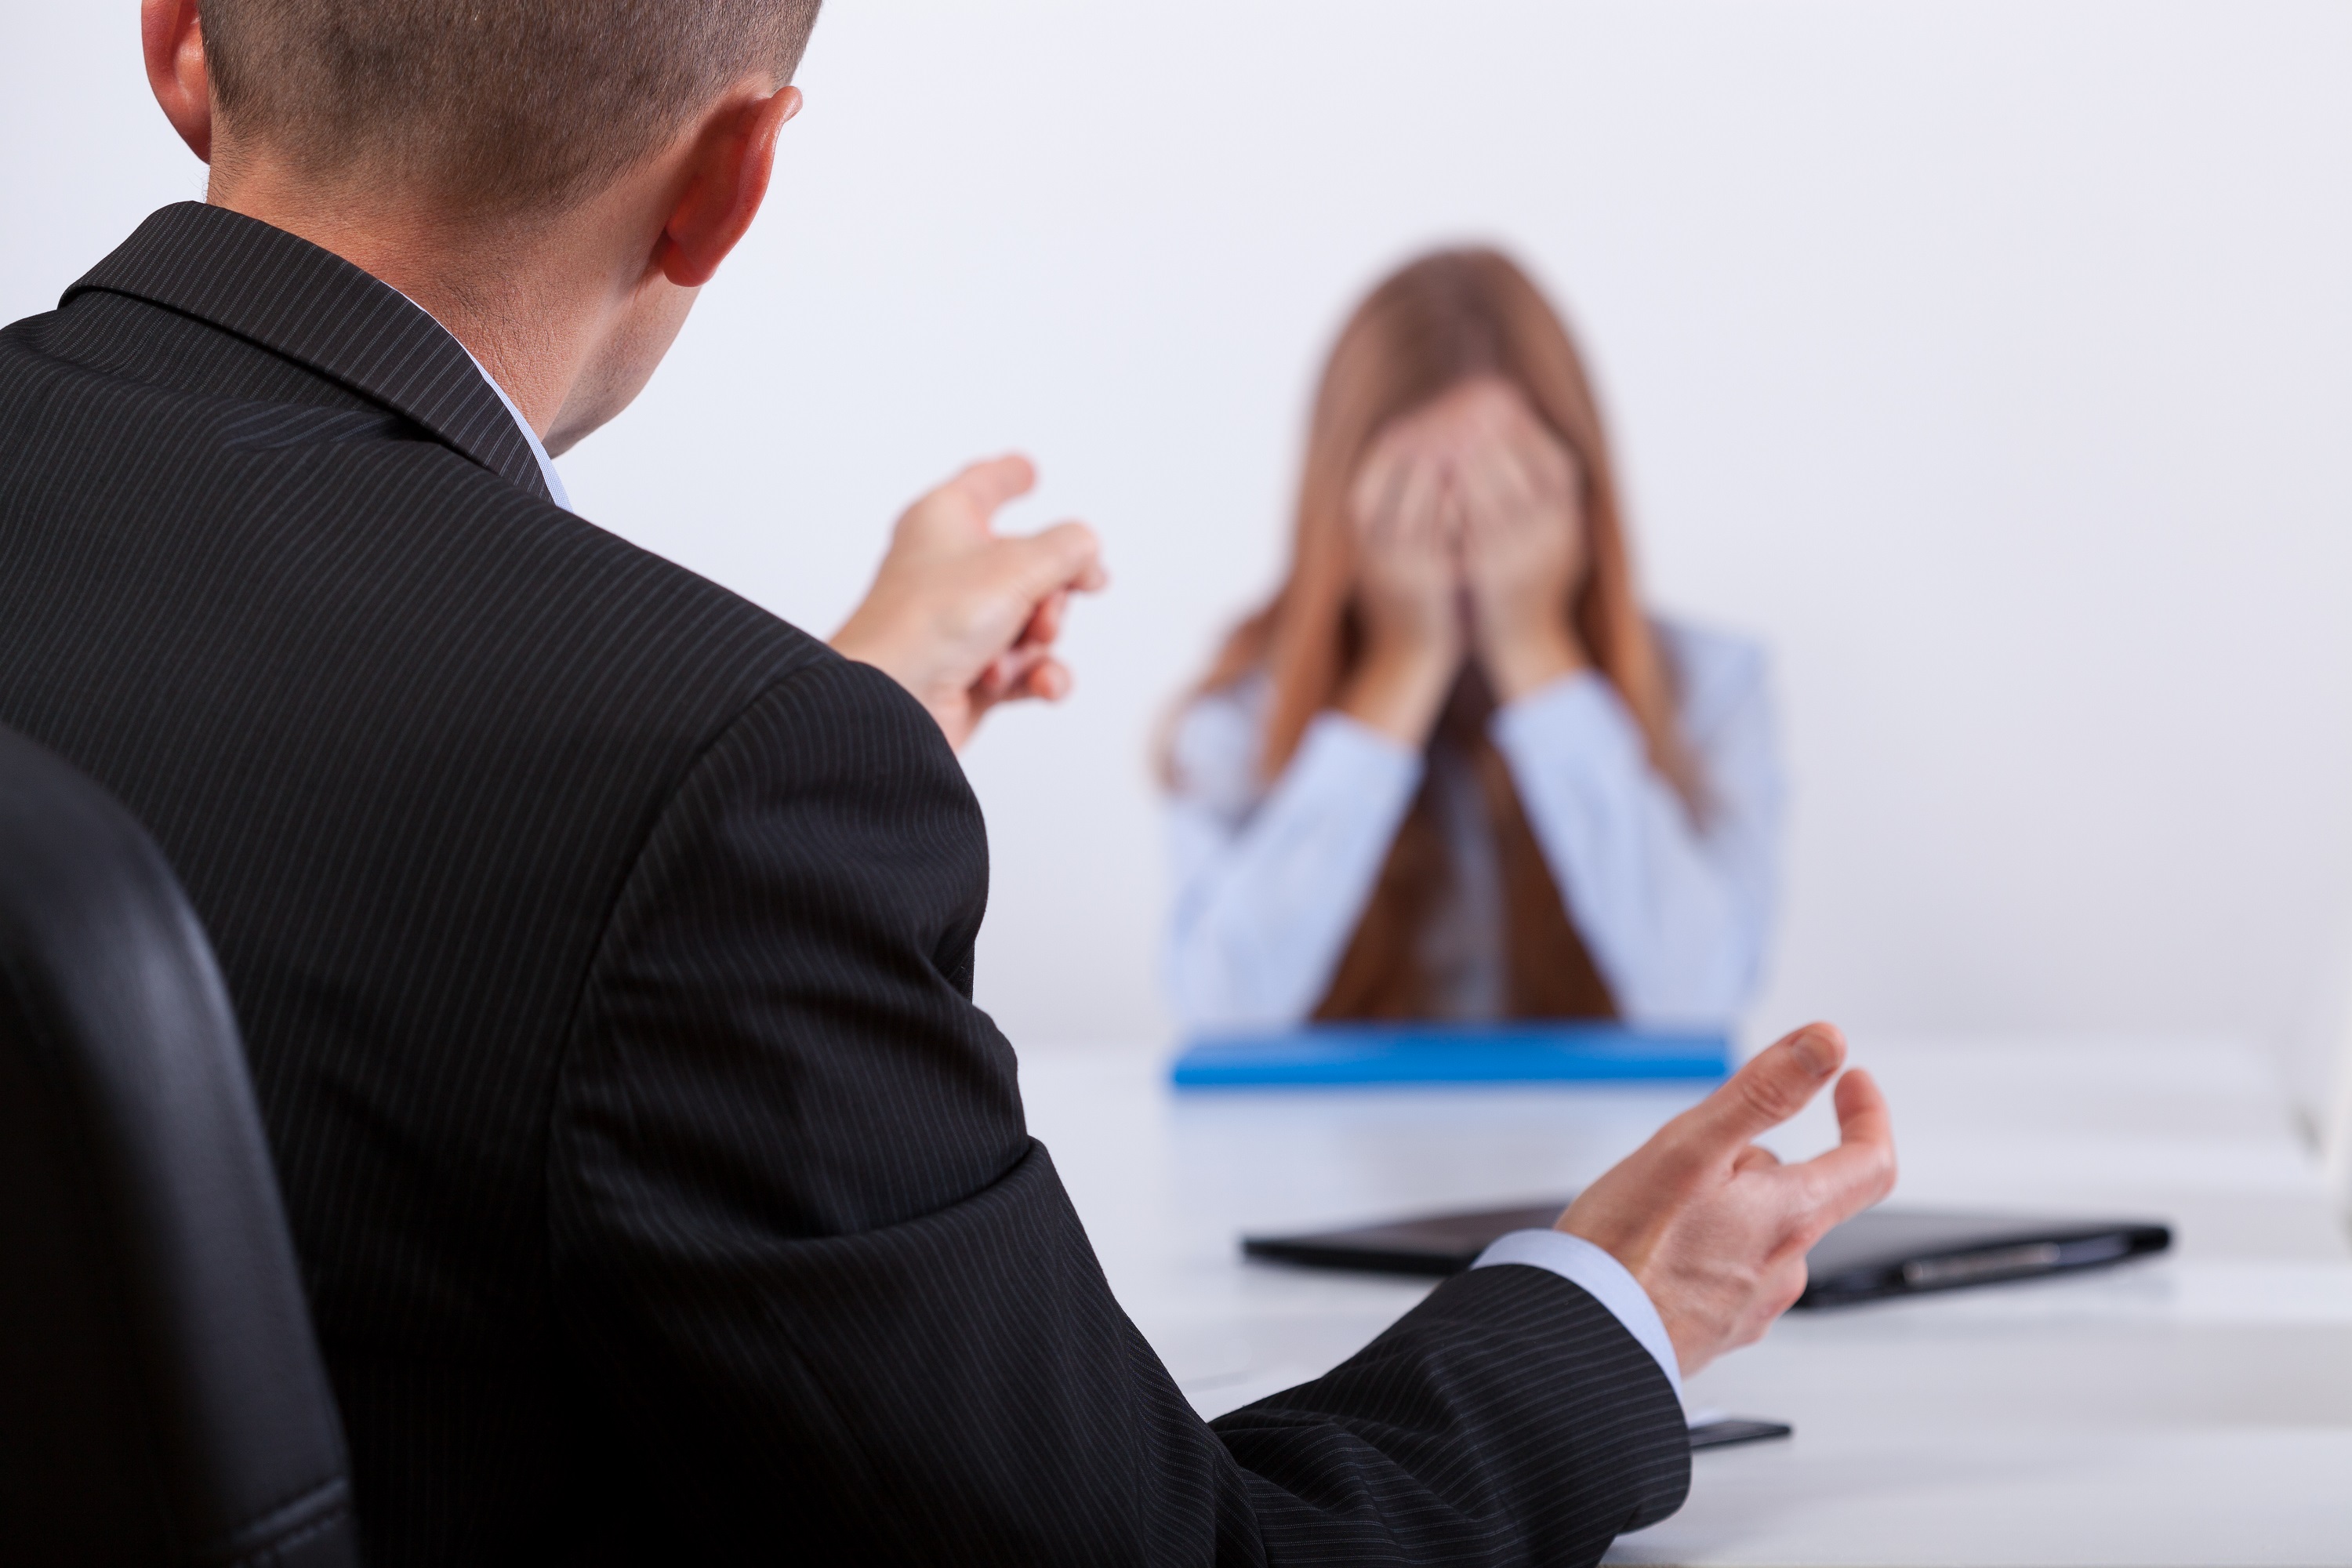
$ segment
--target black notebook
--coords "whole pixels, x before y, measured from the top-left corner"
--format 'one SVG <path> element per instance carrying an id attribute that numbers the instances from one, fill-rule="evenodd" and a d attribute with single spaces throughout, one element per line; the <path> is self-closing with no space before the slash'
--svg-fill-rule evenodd
<path id="1" fill-rule="evenodd" d="M 2045 1276 L 2108 1265 L 2169 1247 L 2169 1226 L 2148 1221 L 1990 1215 L 1892 1208 L 1870 1210 L 1829 1231 L 1808 1255 L 1809 1284 L 1797 1307 L 1812 1308 Z M 1242 1247 L 1253 1258 L 1324 1268 L 1441 1277 L 1465 1271 L 1491 1241 L 1513 1230 L 1549 1227 L 1566 1205 L 1553 1204 L 1437 1215 L 1348 1229 L 1290 1237 L 1244 1237 Z"/>

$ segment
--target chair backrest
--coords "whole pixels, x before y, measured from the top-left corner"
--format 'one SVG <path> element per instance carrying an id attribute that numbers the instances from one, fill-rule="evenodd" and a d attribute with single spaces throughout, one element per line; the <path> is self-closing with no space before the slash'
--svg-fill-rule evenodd
<path id="1" fill-rule="evenodd" d="M 11 1564 L 193 1564 L 320 1568 L 360 1562 L 341 1426 L 310 1326 L 272 1167 L 226 991 L 199 924 L 157 848 L 121 805 L 51 753 L 0 728 L 0 1557 Z"/>

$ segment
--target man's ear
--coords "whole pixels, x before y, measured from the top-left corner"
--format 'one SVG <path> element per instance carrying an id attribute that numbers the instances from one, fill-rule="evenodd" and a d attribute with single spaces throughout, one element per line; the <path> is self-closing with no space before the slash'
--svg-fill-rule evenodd
<path id="1" fill-rule="evenodd" d="M 722 107 L 705 122 L 691 153 L 685 187 L 656 245 L 655 260 L 670 282 L 691 289 L 708 281 L 749 228 L 765 196 L 772 171 L 776 141 L 782 125 L 798 112 L 803 100 L 798 88 L 787 86 L 772 93 L 736 99 Z"/>
<path id="2" fill-rule="evenodd" d="M 211 162 L 212 110 L 209 79 L 196 0 L 142 0 L 142 29 L 144 58 L 151 88 L 173 128 L 200 161 Z"/>

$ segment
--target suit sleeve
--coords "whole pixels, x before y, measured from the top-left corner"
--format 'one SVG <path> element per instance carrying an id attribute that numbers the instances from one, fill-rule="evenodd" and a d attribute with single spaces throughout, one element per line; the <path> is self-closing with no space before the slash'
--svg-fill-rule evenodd
<path id="1" fill-rule="evenodd" d="M 1025 1134 L 1010 1046 L 970 999 L 972 949 L 986 895 L 985 839 L 976 802 L 929 715 L 878 671 L 828 658 L 772 687 L 706 752 L 662 815 L 614 912 L 559 1086 L 550 1152 L 555 1298 L 586 1419 L 641 1497 L 634 1514 L 669 1553 L 687 1560 L 1058 1564 L 1594 1561 L 1612 1535 L 1678 1504 L 1688 1459 L 1664 1376 L 1623 1328 L 1574 1285 L 1536 1269 L 1502 1266 L 1449 1283 L 1338 1372 L 1206 1426 L 1114 1300 L 1045 1151 Z"/>

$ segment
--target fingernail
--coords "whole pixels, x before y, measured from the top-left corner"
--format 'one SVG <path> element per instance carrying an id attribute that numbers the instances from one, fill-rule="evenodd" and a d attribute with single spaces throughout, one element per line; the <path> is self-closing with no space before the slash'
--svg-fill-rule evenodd
<path id="1" fill-rule="evenodd" d="M 1792 1043 L 1792 1052 L 1808 1071 L 1816 1078 L 1825 1077 L 1835 1068 L 1836 1059 L 1823 1038 L 1815 1032 L 1809 1030 L 1799 1035 Z"/>

